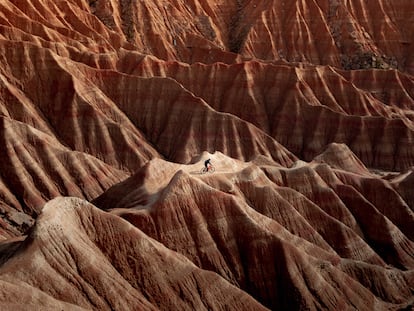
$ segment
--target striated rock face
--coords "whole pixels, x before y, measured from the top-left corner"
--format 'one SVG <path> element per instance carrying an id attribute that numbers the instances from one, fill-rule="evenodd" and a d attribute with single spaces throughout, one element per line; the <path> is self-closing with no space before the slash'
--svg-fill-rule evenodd
<path id="1" fill-rule="evenodd" d="M 366 165 L 391 170 L 400 170 L 414 165 L 413 160 L 413 121 L 412 110 L 414 106 L 414 81 L 412 76 L 396 71 L 379 71 L 349 72 L 330 67 L 318 67 L 312 66 L 302 69 L 291 66 L 273 65 L 254 61 L 233 65 L 216 64 L 209 66 L 202 64 L 186 65 L 178 63 L 167 67 L 163 61 L 155 64 L 148 58 L 134 65 L 133 73 L 141 75 L 173 77 L 194 93 L 218 110 L 228 112 L 252 123 L 284 145 L 295 154 L 309 162 L 331 143 L 346 143 Z M 390 82 L 398 87 L 388 88 L 386 84 Z M 200 76 L 200 80 L 193 79 Z"/>
<path id="2" fill-rule="evenodd" d="M 191 1 L 157 2 L 113 1 L 109 2 L 97 0 L 93 2 L 91 10 L 107 27 L 119 33 L 129 42 L 148 54 L 152 54 L 163 59 L 193 62 L 213 63 L 217 61 L 232 62 L 238 59 L 236 55 L 230 56 L 220 51 L 228 51 L 239 54 L 244 58 L 255 58 L 272 61 L 279 60 L 338 66 L 342 66 L 347 69 L 382 68 L 403 68 L 413 73 L 412 15 L 414 4 L 409 0 L 401 0 L 391 4 L 383 0 L 376 0 L 366 4 L 356 0 L 348 1 L 340 0 L 318 1 L 294 1 L 270 0 L 259 3 L 252 1 Z"/>
<path id="3" fill-rule="evenodd" d="M 414 98 L 414 1 L 357 0 L 169 1 L 4 0 L 0 7 L 0 309 L 115 310 L 411 310 L 414 306 Z M 200 172 L 209 157 L 216 169 L 213 174 Z"/>
<path id="4" fill-rule="evenodd" d="M 264 310 L 266 309 L 251 297 L 215 274 L 198 268 L 183 256 L 167 248 L 124 220 L 99 210 L 83 200 L 76 198 L 56 198 L 45 205 L 28 237 L 22 242 L 18 242 L 17 250 L 1 268 L 0 279 L 3 307 L 41 309 L 45 308 L 64 309 L 100 309 L 157 310 L 161 308 L 168 310 L 174 309 L 189 310 L 218 309 L 220 305 L 227 305 L 229 309 Z M 9 255 L 5 249 L 3 257 Z"/>
<path id="5" fill-rule="evenodd" d="M 345 146 L 333 145 L 311 163 L 297 162 L 290 169 L 258 160 L 247 163 L 231 159 L 219 153 L 208 155 L 217 166 L 214 175 L 200 175 L 197 169 L 203 164 L 179 165 L 153 159 L 135 175 L 110 189 L 92 202 L 105 210 L 122 217 L 171 249 L 184 255 L 201 268 L 215 272 L 228 281 L 250 294 L 270 309 L 330 309 L 352 305 L 359 310 L 386 309 L 403 306 L 412 299 L 414 256 L 413 230 L 414 212 L 387 180 L 383 180 L 369 172 L 359 160 Z"/>

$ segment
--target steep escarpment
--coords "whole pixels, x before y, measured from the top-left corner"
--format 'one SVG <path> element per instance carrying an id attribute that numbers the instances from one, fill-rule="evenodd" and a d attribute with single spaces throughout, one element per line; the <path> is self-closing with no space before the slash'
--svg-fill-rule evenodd
<path id="1" fill-rule="evenodd" d="M 391 4 L 381 0 L 365 4 L 355 1 L 332 0 L 328 1 L 300 1 L 292 2 L 275 0 L 258 3 L 251 1 L 201 1 L 165 3 L 106 2 L 97 0 L 93 2 L 92 11 L 106 26 L 123 34 L 124 38 L 138 47 L 144 52 L 163 59 L 193 62 L 236 61 L 235 57 L 227 52 L 238 53 L 245 58 L 255 58 L 272 61 L 277 60 L 339 66 L 346 69 L 385 68 L 400 68 L 412 73 L 412 38 L 413 31 L 410 25 L 414 8 L 412 2 L 404 0 Z"/>
<path id="2" fill-rule="evenodd" d="M 414 81 L 412 76 L 393 71 L 373 71 L 351 73 L 330 67 L 324 68 L 311 66 L 303 69 L 281 65 L 273 65 L 254 62 L 232 65 L 217 64 L 210 66 L 202 64 L 187 65 L 176 63 L 170 65 L 162 62 L 155 62 L 149 57 L 132 64 L 133 72 L 140 75 L 173 77 L 216 109 L 233 114 L 256 125 L 285 146 L 292 152 L 309 161 L 315 156 L 323 151 L 326 146 L 334 142 L 347 144 L 367 166 L 398 170 L 412 166 L 413 130 L 412 116 Z M 120 64 L 121 68 L 127 68 L 126 64 Z M 194 76 L 201 77 L 194 81 Z M 397 86 L 389 88 L 388 84 Z"/>
<path id="3" fill-rule="evenodd" d="M 1 175 L 1 187 L 2 199 L 4 203 L 2 212 L 4 216 L 3 221 L 12 225 L 22 233 L 26 231 L 42 208 L 49 199 L 61 195 L 75 195 L 82 198 L 91 199 L 100 194 L 103 190 L 127 177 L 127 173 L 111 166 L 89 155 L 72 150 L 61 144 L 53 137 L 25 124 L 2 117 L 1 121 L 2 131 L 2 147 L 0 155 L 3 167 Z M 3 227 L 2 229 L 8 230 L 9 226 Z"/>
<path id="4" fill-rule="evenodd" d="M 414 84 L 413 31 L 414 2 L 407 0 L 390 1 L 376 0 L 365 3 L 355 0 L 243 1 L 195 0 L 191 1 L 7 0 L 0 4 L 0 309 L 57 309 L 228 310 L 345 310 L 412 310 L 414 299 L 414 196 Z M 203 172 L 204 162 L 209 158 L 216 171 Z"/>

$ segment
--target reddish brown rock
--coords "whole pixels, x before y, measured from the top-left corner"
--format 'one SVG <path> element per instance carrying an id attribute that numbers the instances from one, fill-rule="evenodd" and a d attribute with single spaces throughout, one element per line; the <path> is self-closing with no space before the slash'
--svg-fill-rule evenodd
<path id="1" fill-rule="evenodd" d="M 46 204 L 28 237 L 9 253 L 2 251 L 3 255 L 8 257 L 0 269 L 0 289 L 2 293 L 2 308 L 29 306 L 33 308 L 92 309 L 108 310 L 113 309 L 169 310 L 174 309 L 190 310 L 197 309 L 219 309 L 225 306 L 229 309 L 266 310 L 251 297 L 215 274 L 198 268 L 186 258 L 160 244 L 120 218 L 101 211 L 86 202 L 76 198 L 57 198 Z"/>
<path id="2" fill-rule="evenodd" d="M 331 143 L 345 143 L 368 167 L 377 167 L 392 170 L 399 170 L 412 166 L 413 134 L 412 116 L 414 81 L 411 76 L 393 71 L 367 71 L 360 73 L 350 73 L 332 68 L 325 68 L 310 66 L 304 69 L 292 67 L 254 62 L 231 65 L 217 64 L 213 65 L 197 64 L 190 66 L 178 63 L 170 64 L 150 58 L 144 58 L 133 65 L 133 72 L 140 75 L 173 77 L 194 93 L 218 110 L 231 113 L 254 124 L 283 144 L 292 152 L 309 161 L 324 150 Z M 384 84 L 396 86 L 388 89 Z M 120 63 L 122 69 L 127 65 Z M 200 79 L 194 80 L 194 75 Z"/>
<path id="3" fill-rule="evenodd" d="M 413 224 L 410 213 L 406 214 L 404 224 L 399 222 L 398 216 L 392 216 L 394 209 L 401 210 L 402 206 L 388 207 L 384 201 L 373 200 L 369 191 L 362 189 L 357 190 L 349 185 L 359 181 L 368 184 L 382 183 L 386 190 L 388 183 L 358 166 L 362 174 L 348 173 L 342 167 L 331 168 L 327 165 L 299 163 L 288 169 L 267 163 L 260 166 L 229 159 L 220 154 L 204 155 L 211 158 L 216 167 L 214 175 L 200 175 L 197 169 L 202 166 L 201 161 L 191 165 L 177 165 L 157 160 L 151 162 L 134 176 L 111 189 L 93 202 L 99 206 L 126 219 L 152 237 L 185 256 L 202 268 L 212 270 L 255 297 L 266 306 L 273 309 L 295 306 L 300 309 L 328 305 L 327 309 L 361 300 L 360 294 L 365 295 L 364 301 L 371 300 L 368 293 L 364 294 L 367 288 L 378 296 L 382 302 L 371 302 L 386 309 L 389 304 L 402 305 L 411 298 L 410 292 L 390 289 L 386 294 L 378 294 L 392 283 L 395 288 L 404 288 L 412 283 L 411 272 L 407 274 L 391 266 L 411 271 L 414 264 L 413 250 L 414 246 L 407 228 Z M 337 280 L 346 278 L 350 282 L 341 290 L 331 292 L 337 299 L 330 307 L 323 295 L 309 295 L 320 290 L 317 284 L 338 284 Z M 283 285 L 299 291 L 298 297 L 291 293 L 281 297 L 278 282 L 282 279 Z M 263 278 L 257 270 L 259 266 L 269 272 L 275 269 L 263 285 Z M 382 276 L 370 284 L 362 271 Z M 352 153 L 344 148 L 341 158 L 348 159 L 352 157 Z M 329 151 L 318 159 L 324 158 L 329 161 Z M 354 180 L 344 183 L 345 174 Z M 369 304 L 357 307 L 370 309 L 374 306 Z M 399 281 L 391 281 L 395 272 L 398 276 Z M 324 271 L 316 277 L 315 270 Z M 276 253 L 272 253 L 269 249 L 275 249 Z"/>
<path id="4" fill-rule="evenodd" d="M 376 310 L 407 310 L 413 307 L 414 270 L 414 210 L 413 183 L 414 149 L 413 4 L 412 0 L 333 1 L 222 1 L 206 0 L 158 2 L 144 1 L 94 1 L 8 0 L 0 2 L 0 281 L 0 309 L 137 309 L 150 310 L 193 309 Z M 217 171 L 201 175 L 204 160 L 210 157 Z M 99 212 L 89 201 L 106 211 Z"/>

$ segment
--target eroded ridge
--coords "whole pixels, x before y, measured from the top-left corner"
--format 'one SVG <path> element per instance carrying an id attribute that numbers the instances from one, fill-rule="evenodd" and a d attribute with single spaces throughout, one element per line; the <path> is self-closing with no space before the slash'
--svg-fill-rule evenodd
<path id="1" fill-rule="evenodd" d="M 333 1 L 238 1 L 194 0 L 161 1 L 5 0 L 0 5 L 0 309 L 39 309 L 246 310 L 277 309 L 316 310 L 408 310 L 413 308 L 414 115 L 413 0 Z M 210 158 L 216 169 L 213 173 L 201 174 L 205 159 Z"/>

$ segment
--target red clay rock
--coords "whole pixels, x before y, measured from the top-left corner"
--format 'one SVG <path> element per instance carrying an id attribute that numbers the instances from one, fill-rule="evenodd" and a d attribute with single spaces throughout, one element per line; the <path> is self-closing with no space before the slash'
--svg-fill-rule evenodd
<path id="1" fill-rule="evenodd" d="M 306 0 L 230 1 L 204 0 L 157 2 L 151 1 L 7 0 L 0 2 L 0 254 L 0 308 L 8 310 L 30 309 L 154 309 L 321 310 L 407 310 L 413 307 L 414 269 L 414 172 L 414 99 L 413 1 Z M 209 156 L 216 169 L 213 175 L 200 172 Z"/>
<path id="2" fill-rule="evenodd" d="M 320 290 L 316 284 L 338 284 L 338 280 L 350 278 L 345 288 L 332 293 L 337 299 L 334 306 L 344 306 L 361 299 L 360 294 L 367 295 L 364 300 L 385 308 L 390 304 L 399 305 L 409 301 L 411 294 L 406 290 L 401 291 L 392 289 L 386 293 L 378 294 L 392 283 L 394 288 L 403 288 L 412 283 L 411 272 L 406 274 L 399 269 L 411 271 L 413 264 L 413 244 L 406 226 L 412 226 L 413 220 L 407 216 L 404 223 L 394 223 L 390 218 L 394 210 L 401 210 L 398 206 L 392 207 L 379 200 L 374 201 L 366 190 L 355 190 L 355 183 L 359 180 L 375 185 L 380 181 L 385 187 L 389 186 L 387 182 L 363 169 L 361 174 L 346 172 L 344 168 L 332 168 L 327 165 L 298 163 L 291 168 L 278 167 L 270 162 L 262 166 L 229 159 L 220 154 L 204 155 L 211 158 L 216 167 L 214 175 L 201 175 L 197 169 L 202 166 L 202 162 L 186 165 L 178 165 L 158 160 L 152 161 L 134 176 L 109 190 L 94 201 L 96 205 L 124 218 L 168 247 L 184 255 L 201 268 L 212 270 L 255 297 L 266 306 L 272 309 L 291 307 L 313 309 L 320 305 L 330 305 L 322 295 L 309 295 Z M 282 299 L 278 281 L 282 279 L 285 285 L 299 291 L 298 296 L 287 294 Z M 262 285 L 263 277 L 256 270 L 269 263 L 268 273 L 276 269 L 266 280 L 266 286 Z M 361 270 L 383 276 L 369 284 L 367 277 Z M 379 303 L 365 292 L 366 287 L 383 301 Z M 315 280 L 314 270 L 331 272 L 319 274 L 321 283 Z M 352 186 L 345 184 L 344 174 L 352 178 Z M 357 307 L 370 309 L 374 306 L 369 304 Z M 400 281 L 392 281 L 395 272 Z M 322 158 L 328 159 L 328 152 Z M 293 262 L 301 267 L 295 268 Z M 275 248 L 276 253 L 269 252 Z M 297 269 L 302 272 L 292 272 Z M 309 278 L 313 281 L 303 281 Z"/>
<path id="3" fill-rule="evenodd" d="M 43 308 L 50 307 L 54 303 L 54 308 L 69 309 L 90 309 L 109 310 L 113 309 L 168 310 L 175 309 L 188 310 L 219 309 L 224 306 L 228 309 L 266 310 L 251 297 L 215 274 L 198 268 L 182 255 L 172 251 L 120 218 L 101 211 L 81 199 L 73 198 L 56 198 L 45 205 L 30 234 L 15 251 L 8 254 L 9 258 L 0 269 L 2 307 L 18 307 Z"/>

